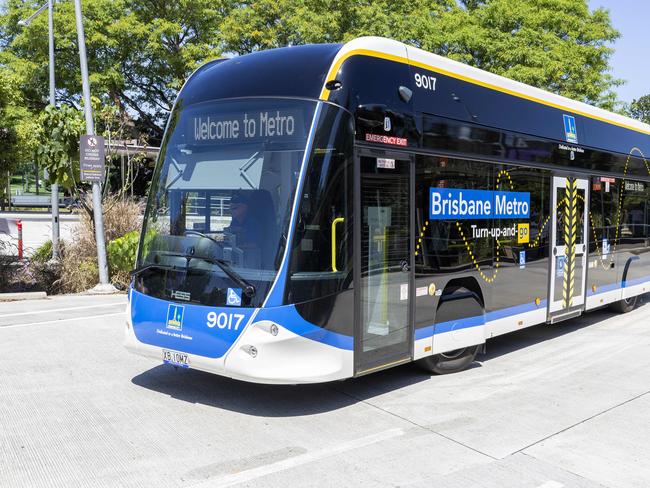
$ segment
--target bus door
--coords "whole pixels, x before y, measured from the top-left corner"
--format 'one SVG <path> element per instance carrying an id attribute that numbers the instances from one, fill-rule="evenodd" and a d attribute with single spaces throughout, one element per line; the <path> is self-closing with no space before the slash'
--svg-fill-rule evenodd
<path id="1" fill-rule="evenodd" d="M 413 264 L 412 211 L 414 167 L 411 156 L 372 151 L 359 153 L 356 158 L 355 184 L 355 216 L 359 216 L 355 228 L 355 282 L 361 285 L 355 287 L 355 373 L 360 374 L 410 360 L 412 356 L 413 332 L 412 328 Z"/>
<path id="2" fill-rule="evenodd" d="M 549 291 L 548 300 L 548 322 L 553 323 L 579 315 L 584 310 L 587 263 L 588 213 L 588 180 L 569 176 L 554 176 L 552 188 L 551 222 Z"/>

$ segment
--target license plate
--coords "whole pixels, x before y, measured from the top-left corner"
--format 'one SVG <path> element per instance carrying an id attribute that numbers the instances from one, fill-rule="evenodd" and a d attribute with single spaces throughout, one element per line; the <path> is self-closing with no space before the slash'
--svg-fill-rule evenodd
<path id="1" fill-rule="evenodd" d="M 164 363 L 185 368 L 189 368 L 189 359 L 187 354 L 163 349 L 162 352 L 162 358 Z"/>

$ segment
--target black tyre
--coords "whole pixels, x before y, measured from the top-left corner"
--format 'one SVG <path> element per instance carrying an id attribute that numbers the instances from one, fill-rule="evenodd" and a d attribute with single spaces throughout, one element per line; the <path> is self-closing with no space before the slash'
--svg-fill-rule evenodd
<path id="1" fill-rule="evenodd" d="M 419 366 L 429 372 L 436 374 L 449 374 L 459 372 L 467 368 L 474 360 L 482 345 L 477 345 L 460 349 L 423 358 L 416 362 Z"/>
<path id="2" fill-rule="evenodd" d="M 638 296 L 634 296 L 627 299 L 621 300 L 610 305 L 611 309 L 619 313 L 627 313 L 635 309 L 638 301 Z"/>
<path id="3" fill-rule="evenodd" d="M 476 293 L 463 286 L 448 286 L 441 297 L 436 313 L 436 323 L 440 323 L 482 315 L 484 311 L 481 299 Z M 418 365 L 429 372 L 437 374 L 446 374 L 458 372 L 467 368 L 474 360 L 483 344 L 478 344 L 422 358 L 417 361 Z"/>

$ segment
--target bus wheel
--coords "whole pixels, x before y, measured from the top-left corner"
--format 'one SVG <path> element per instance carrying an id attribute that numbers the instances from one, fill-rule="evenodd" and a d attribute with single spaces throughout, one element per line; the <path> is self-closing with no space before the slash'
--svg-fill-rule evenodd
<path id="1" fill-rule="evenodd" d="M 416 362 L 419 366 L 429 372 L 436 374 L 447 374 L 459 372 L 467 368 L 474 360 L 482 345 L 476 345 L 455 350 L 423 358 Z"/>
<path id="2" fill-rule="evenodd" d="M 611 309 L 619 313 L 627 313 L 631 311 L 636 307 L 638 295 L 627 299 L 621 300 L 610 305 Z"/>

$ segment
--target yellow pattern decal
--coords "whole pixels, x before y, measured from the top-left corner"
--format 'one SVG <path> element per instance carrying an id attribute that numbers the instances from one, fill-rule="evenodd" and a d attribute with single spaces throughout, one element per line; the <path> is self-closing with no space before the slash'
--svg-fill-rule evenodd
<path id="1" fill-rule="evenodd" d="M 586 198 L 578 193 L 577 182 L 576 178 L 566 178 L 566 194 L 544 220 L 533 241 L 520 241 L 520 228 L 528 227 L 528 239 L 530 239 L 530 228 L 529 223 L 523 223 L 517 224 L 517 233 L 518 243 L 525 244 L 528 249 L 533 249 L 537 247 L 552 216 L 557 214 L 559 208 L 565 207 L 563 222 L 557 221 L 558 231 L 563 230 L 565 235 L 566 255 L 563 289 L 563 303 L 565 308 L 572 306 L 575 288 L 576 254 L 576 244 L 578 236 L 578 226 L 580 218 L 577 203 L 580 199 L 587 206 Z M 600 262 L 604 269 L 608 269 L 613 261 L 619 238 L 625 180 L 631 158 L 637 153 L 643 161 L 647 171 L 650 176 L 650 165 L 640 148 L 634 147 L 629 154 L 625 165 L 619 193 L 618 209 L 615 228 L 615 236 L 607 263 L 604 262 L 598 243 L 595 224 L 591 212 L 587 209 L 597 254 Z M 496 238 L 496 256 L 493 273 L 489 275 L 483 270 L 473 252 L 470 241 L 465 235 L 460 221 L 456 221 L 455 224 L 466 251 L 470 258 L 475 269 L 486 283 L 491 284 L 495 281 L 500 267 L 500 257 L 501 243 Z M 423 241 L 430 222 L 426 220 L 416 242 L 415 257 L 422 253 Z M 507 170 L 499 170 L 496 181 L 496 188 L 500 190 L 502 179 L 507 179 L 510 190 L 514 191 L 511 177 Z"/>
<path id="2" fill-rule="evenodd" d="M 576 246 L 578 215 L 577 217 L 577 180 L 571 177 L 566 179 L 566 190 L 564 218 L 564 226 L 565 258 L 563 282 L 563 308 L 570 308 L 573 302 L 575 278 Z"/>

